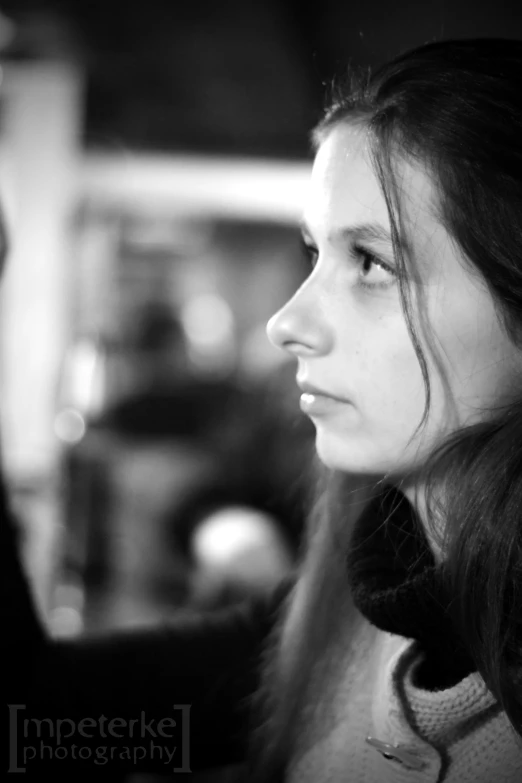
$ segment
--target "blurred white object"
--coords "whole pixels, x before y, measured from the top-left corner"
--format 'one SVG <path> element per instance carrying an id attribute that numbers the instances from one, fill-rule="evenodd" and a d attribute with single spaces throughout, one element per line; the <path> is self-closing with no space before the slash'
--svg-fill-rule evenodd
<path id="1" fill-rule="evenodd" d="M 3 441 L 6 465 L 17 481 L 28 476 L 50 476 L 56 469 L 62 447 L 53 430 L 57 385 L 70 326 L 70 305 L 68 299 L 72 270 L 69 234 L 79 159 L 83 104 L 81 75 L 68 63 L 37 62 L 6 65 L 3 70 L 2 97 L 2 132 L 0 138 L 0 188 L 11 240 L 11 248 L 1 291 L 1 385 Z"/>
<path id="2" fill-rule="evenodd" d="M 278 528 L 278 522 L 269 515 L 252 508 L 238 506 L 221 508 L 208 516 L 195 530 L 192 541 L 192 551 L 196 569 L 193 588 L 193 598 L 196 603 L 212 601 L 213 595 L 229 587 L 244 593 L 266 593 L 274 587 L 289 573 L 293 566 L 293 560 L 288 547 Z"/>
<path id="3" fill-rule="evenodd" d="M 141 153 L 117 156 L 105 153 L 88 153 L 82 171 L 81 190 L 95 203 L 135 208 L 139 206 L 151 214 L 200 215 L 204 213 L 217 216 L 247 217 L 284 223 L 296 223 L 301 216 L 306 192 L 310 181 L 311 165 L 307 162 L 244 159 L 214 156 L 145 154 Z"/>
<path id="4" fill-rule="evenodd" d="M 54 419 L 54 431 L 58 439 L 65 444 L 75 444 L 80 442 L 86 433 L 88 424 L 92 417 L 98 415 L 104 407 L 106 388 L 106 358 L 104 349 L 100 340 L 83 338 L 71 345 L 65 354 L 58 398 L 58 410 Z"/>
<path id="5" fill-rule="evenodd" d="M 60 536 L 61 506 L 58 476 L 62 445 L 53 428 L 59 372 L 70 326 L 69 283 L 71 272 L 69 233 L 78 158 L 83 104 L 81 75 L 70 64 L 55 62 L 12 62 L 2 68 L 2 126 L 0 130 L 0 192 L 10 239 L 10 252 L 0 293 L 0 388 L 3 461 L 7 482 L 14 497 L 24 496 L 22 517 L 28 528 L 27 565 L 38 606 L 46 618 L 50 604 Z M 4 41 L 9 30 L 4 24 Z M 2 38 L 0 17 L 0 47 Z"/>
<path id="6" fill-rule="evenodd" d="M 190 356 L 194 363 L 200 367 L 219 370 L 225 375 L 234 367 L 236 348 L 236 340 L 234 314 L 224 298 L 216 294 L 209 293 L 195 296 L 189 299 L 181 308 L 180 317 L 187 337 Z"/>
<path id="7" fill-rule="evenodd" d="M 51 634 L 55 637 L 73 637 L 83 632 L 83 612 L 84 596 L 81 588 L 72 584 L 70 585 L 59 585 L 55 592 L 55 599 L 56 605 L 49 613 L 48 627 Z"/>

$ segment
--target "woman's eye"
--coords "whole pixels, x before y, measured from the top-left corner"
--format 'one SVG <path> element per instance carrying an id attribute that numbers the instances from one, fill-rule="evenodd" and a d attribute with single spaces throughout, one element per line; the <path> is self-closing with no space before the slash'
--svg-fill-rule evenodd
<path id="1" fill-rule="evenodd" d="M 302 251 L 304 255 L 313 268 L 316 264 L 318 259 L 318 251 L 316 247 L 304 239 L 301 239 L 301 245 Z"/>
<path id="2" fill-rule="evenodd" d="M 393 285 L 397 278 L 397 274 L 395 270 L 372 253 L 364 248 L 355 246 L 354 251 L 359 260 L 360 270 L 360 283 L 363 287 L 372 288 L 387 288 Z"/>

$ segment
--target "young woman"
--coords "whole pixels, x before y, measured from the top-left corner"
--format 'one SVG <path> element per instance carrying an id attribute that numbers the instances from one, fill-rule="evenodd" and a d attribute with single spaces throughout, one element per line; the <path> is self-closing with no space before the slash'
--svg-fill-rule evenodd
<path id="1" fill-rule="evenodd" d="M 401 56 L 369 77 L 354 78 L 338 92 L 314 136 L 316 155 L 303 221 L 303 237 L 312 265 L 307 281 L 269 324 L 269 338 L 296 357 L 302 411 L 313 420 L 325 489 L 311 516 L 300 569 L 294 584 L 282 587 L 272 604 L 244 606 L 208 617 L 189 618 L 157 631 L 70 642 L 51 642 L 30 618 L 26 591 L 16 564 L 9 576 L 20 607 L 9 629 L 13 671 L 8 697 L 39 717 L 117 715 L 126 720 L 142 709 L 156 719 L 172 715 L 172 705 L 191 704 L 190 740 L 192 768 L 248 761 L 244 780 L 387 782 L 522 780 L 522 182 L 522 43 L 502 39 L 433 43 Z"/>

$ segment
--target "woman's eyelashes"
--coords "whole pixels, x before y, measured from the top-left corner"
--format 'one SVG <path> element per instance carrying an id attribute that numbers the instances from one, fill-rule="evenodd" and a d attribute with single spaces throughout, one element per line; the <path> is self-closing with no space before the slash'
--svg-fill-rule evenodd
<path id="1" fill-rule="evenodd" d="M 367 288 L 374 288 L 385 289 L 394 285 L 397 279 L 397 274 L 396 270 L 373 253 L 361 245 L 355 244 L 353 247 L 353 253 L 359 259 L 360 277 L 360 285 Z"/>
<path id="2" fill-rule="evenodd" d="M 368 289 L 384 289 L 392 287 L 396 283 L 397 277 L 397 272 L 394 267 L 384 261 L 374 253 L 362 245 L 354 243 L 350 250 L 350 257 L 356 262 L 358 269 L 358 284 L 362 287 Z M 313 270 L 316 266 L 319 256 L 319 250 L 309 239 L 302 237 L 301 242 L 302 250 Z"/>
<path id="3" fill-rule="evenodd" d="M 313 270 L 317 262 L 318 258 L 318 251 L 316 247 L 308 240 L 301 236 L 300 243 L 303 254 L 308 261 Z"/>

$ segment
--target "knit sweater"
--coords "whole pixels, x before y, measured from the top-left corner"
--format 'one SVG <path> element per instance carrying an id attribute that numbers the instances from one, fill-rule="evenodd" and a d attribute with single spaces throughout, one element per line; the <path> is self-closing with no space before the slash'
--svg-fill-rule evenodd
<path id="1" fill-rule="evenodd" d="M 329 693 L 328 703 L 320 706 L 308 722 L 287 775 L 286 783 L 338 782 L 375 783 L 407 781 L 457 783 L 489 783 L 494 781 L 522 782 L 522 744 L 482 679 L 452 626 L 447 613 L 447 602 L 438 570 L 424 535 L 415 521 L 408 503 L 395 497 L 386 499 L 376 513 L 375 507 L 358 522 L 348 561 L 352 592 L 362 617 L 359 629 L 347 628 L 341 646 L 346 652 L 328 673 L 338 687 L 324 689 Z"/>

